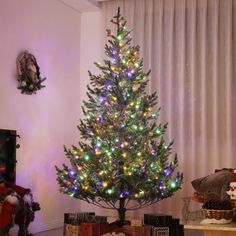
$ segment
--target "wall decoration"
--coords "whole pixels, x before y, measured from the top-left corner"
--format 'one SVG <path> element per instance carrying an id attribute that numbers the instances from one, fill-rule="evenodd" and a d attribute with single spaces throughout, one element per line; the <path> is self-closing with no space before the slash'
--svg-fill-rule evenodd
<path id="1" fill-rule="evenodd" d="M 17 71 L 18 69 L 17 79 L 19 83 L 18 87 L 21 91 L 21 93 L 27 94 L 32 95 L 30 94 L 35 94 L 37 90 L 39 90 L 44 87 L 46 86 L 41 83 L 47 79 L 45 78 L 41 78 L 40 73 L 40 69 L 38 65 L 35 57 L 27 51 L 24 51 L 18 56 L 17 61 Z"/>

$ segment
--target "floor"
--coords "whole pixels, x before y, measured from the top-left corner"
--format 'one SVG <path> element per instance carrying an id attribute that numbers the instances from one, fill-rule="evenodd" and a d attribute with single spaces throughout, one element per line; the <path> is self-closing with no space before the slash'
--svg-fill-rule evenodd
<path id="1" fill-rule="evenodd" d="M 63 228 L 59 228 L 61 229 L 57 229 L 43 232 L 34 234 L 34 236 L 63 236 Z M 203 235 L 202 231 L 198 231 L 186 230 L 185 232 L 185 236 L 201 236 Z"/>
<path id="2" fill-rule="evenodd" d="M 58 228 L 60 229 L 56 229 L 43 232 L 34 234 L 34 236 L 63 236 L 63 228 Z"/>

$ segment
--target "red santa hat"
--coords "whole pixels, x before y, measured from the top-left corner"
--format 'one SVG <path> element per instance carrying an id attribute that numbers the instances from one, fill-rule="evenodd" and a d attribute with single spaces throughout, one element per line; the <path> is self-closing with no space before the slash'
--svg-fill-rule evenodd
<path id="1" fill-rule="evenodd" d="M 22 197 L 26 194 L 30 192 L 30 189 L 29 188 L 27 189 L 18 185 L 8 182 L 6 183 L 21 197 Z"/>
<path id="2" fill-rule="evenodd" d="M 13 189 L 12 188 L 8 188 L 1 186 L 0 187 L 0 195 L 5 196 L 7 196 L 13 192 Z"/>
<path id="3" fill-rule="evenodd" d="M 233 182 L 236 182 L 236 170 L 234 170 L 234 173 Z"/>

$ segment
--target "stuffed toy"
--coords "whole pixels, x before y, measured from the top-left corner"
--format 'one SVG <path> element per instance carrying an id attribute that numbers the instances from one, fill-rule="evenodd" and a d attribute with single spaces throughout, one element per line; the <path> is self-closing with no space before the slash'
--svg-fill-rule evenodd
<path id="1" fill-rule="evenodd" d="M 215 201 L 220 200 L 229 200 L 230 198 L 226 191 L 228 191 L 230 187 L 230 183 L 232 182 L 233 178 L 234 175 L 232 170 L 230 169 L 223 169 L 221 170 L 217 170 L 216 172 L 201 178 L 196 179 L 191 182 L 191 183 L 193 187 L 196 192 L 194 194 L 192 198 L 192 200 L 202 203 L 211 200 Z"/>

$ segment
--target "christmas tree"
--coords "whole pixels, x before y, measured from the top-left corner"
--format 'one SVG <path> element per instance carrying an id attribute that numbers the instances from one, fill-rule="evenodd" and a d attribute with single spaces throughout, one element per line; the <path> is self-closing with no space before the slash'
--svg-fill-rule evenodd
<path id="1" fill-rule="evenodd" d="M 110 21 L 115 25 L 117 30 L 114 36 L 111 31 L 107 29 L 108 42 L 105 46 L 105 51 L 107 58 L 102 64 L 94 63 L 101 71 L 101 75 L 94 75 L 89 71 L 90 81 L 87 94 L 88 99 L 82 108 L 85 118 L 81 120 L 78 128 L 81 134 L 81 140 L 78 145 L 69 149 L 64 147 L 66 156 L 70 161 L 71 167 L 64 165 L 62 169 L 56 167 L 57 173 L 57 179 L 60 186 L 60 191 L 70 196 L 104 208 L 118 210 L 120 222 L 125 222 L 125 210 L 135 210 L 152 204 L 170 196 L 181 187 L 183 176 L 179 173 L 172 179 L 172 175 L 177 165 L 177 155 L 168 163 L 168 157 L 171 153 L 173 142 L 165 143 L 164 135 L 168 124 L 158 124 L 157 120 L 160 110 L 157 106 L 157 97 L 156 92 L 150 95 L 146 93 L 145 89 L 148 82 L 148 76 L 150 71 L 146 74 L 143 70 L 143 59 L 139 59 L 139 46 L 131 46 L 131 31 L 126 28 L 126 23 L 118 8 L 117 15 Z"/>

